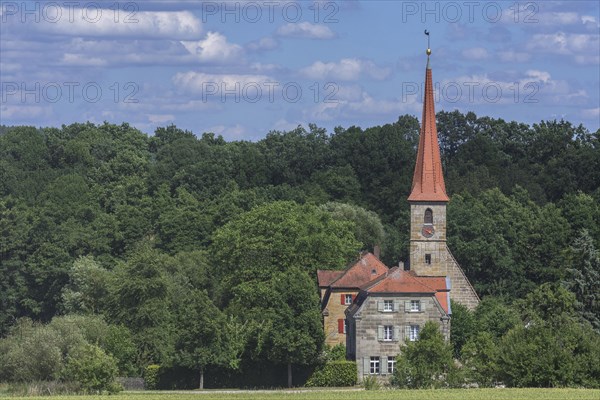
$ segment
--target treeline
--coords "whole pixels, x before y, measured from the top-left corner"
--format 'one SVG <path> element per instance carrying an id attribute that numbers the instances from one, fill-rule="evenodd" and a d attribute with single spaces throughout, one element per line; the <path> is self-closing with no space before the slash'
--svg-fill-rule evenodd
<path id="1" fill-rule="evenodd" d="M 331 134 L 313 125 L 288 132 L 272 132 L 259 142 L 228 142 L 212 134 L 196 135 L 172 126 L 157 129 L 151 138 L 128 125 L 74 124 L 60 128 L 0 127 L 0 335 L 10 336 L 26 317 L 45 323 L 60 315 L 98 315 L 115 329 L 124 329 L 134 346 L 133 362 L 126 368 L 114 349 L 102 348 L 122 369 L 121 374 L 140 375 L 149 364 L 160 364 L 162 368 L 188 368 L 197 372 L 218 367 L 220 382 L 268 386 L 266 369 L 280 380 L 281 366 L 315 365 L 323 348 L 315 281 L 315 269 L 341 269 L 361 251 L 380 244 L 388 266 L 408 258 L 409 196 L 420 124 L 413 116 L 402 116 L 393 124 L 368 128 L 338 128 Z M 599 327 L 597 249 L 600 244 L 600 135 L 564 121 L 549 121 L 531 126 L 456 112 L 437 114 L 447 188 L 452 198 L 448 208 L 449 245 L 481 297 L 496 296 L 511 304 L 545 282 L 560 284 L 576 295 L 572 314 Z"/>

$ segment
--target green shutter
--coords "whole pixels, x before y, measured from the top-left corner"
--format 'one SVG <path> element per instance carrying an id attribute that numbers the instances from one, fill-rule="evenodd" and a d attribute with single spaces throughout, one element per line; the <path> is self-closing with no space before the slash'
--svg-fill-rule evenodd
<path id="1" fill-rule="evenodd" d="M 404 302 L 404 308 L 405 312 L 410 312 L 410 300 L 408 300 Z"/>
<path id="2" fill-rule="evenodd" d="M 404 342 L 407 343 L 410 341 L 410 325 L 406 325 L 405 328 L 405 333 Z"/>
<path id="3" fill-rule="evenodd" d="M 394 312 L 398 312 L 399 311 L 402 304 L 400 300 L 394 300 L 393 302 Z"/>
<path id="4" fill-rule="evenodd" d="M 427 311 L 428 306 L 429 304 L 429 300 L 421 300 L 420 303 L 420 311 Z"/>
<path id="5" fill-rule="evenodd" d="M 381 358 L 380 367 L 380 371 L 381 375 L 387 375 L 387 365 L 388 359 L 386 356 L 382 356 Z"/>
<path id="6" fill-rule="evenodd" d="M 377 303 L 378 310 L 379 312 L 383 312 L 384 310 L 384 302 L 381 300 L 380 299 Z"/>
<path id="7" fill-rule="evenodd" d="M 378 340 L 381 341 L 384 339 L 384 327 L 380 325 L 377 329 L 378 329 Z"/>
<path id="8" fill-rule="evenodd" d="M 365 357 L 364 359 L 363 368 L 363 375 L 368 375 L 370 372 L 370 359 L 369 357 Z"/>
<path id="9" fill-rule="evenodd" d="M 401 334 L 401 330 L 399 326 L 395 326 L 393 327 L 394 331 L 393 336 L 393 341 L 399 341 L 400 339 Z"/>

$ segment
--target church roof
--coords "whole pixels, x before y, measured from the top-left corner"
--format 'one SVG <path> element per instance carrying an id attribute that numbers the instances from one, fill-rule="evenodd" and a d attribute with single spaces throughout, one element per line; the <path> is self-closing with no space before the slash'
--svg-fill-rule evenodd
<path id="1" fill-rule="evenodd" d="M 361 285 L 365 284 L 382 275 L 388 271 L 388 267 L 370 252 L 362 254 L 360 259 L 349 267 L 344 271 L 326 271 L 318 270 L 317 274 L 319 282 L 319 287 L 344 288 L 354 288 L 358 289 Z"/>
<path id="2" fill-rule="evenodd" d="M 441 158 L 436 126 L 432 77 L 432 72 L 429 66 L 429 54 L 426 71 L 424 100 L 418 151 L 416 163 L 413 178 L 411 193 L 408 199 L 410 201 L 440 201 L 445 202 L 449 201 L 446 191 L 441 164 Z"/>

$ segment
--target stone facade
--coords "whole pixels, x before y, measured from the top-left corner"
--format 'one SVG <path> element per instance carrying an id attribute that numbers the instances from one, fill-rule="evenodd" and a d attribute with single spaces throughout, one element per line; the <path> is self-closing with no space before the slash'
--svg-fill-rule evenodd
<path id="1" fill-rule="evenodd" d="M 451 299 L 460 303 L 472 310 L 478 305 L 479 299 L 476 293 L 448 248 L 446 241 L 446 202 L 411 202 L 410 260 L 410 269 L 420 276 L 446 276 L 450 278 L 451 284 Z M 433 217 L 431 223 L 425 223 L 425 212 L 430 209 Z M 433 228 L 433 234 L 429 237 L 424 236 L 425 228 Z"/>
<path id="2" fill-rule="evenodd" d="M 323 311 L 323 321 L 325 336 L 325 344 L 333 347 L 338 344 L 346 345 L 346 334 L 340 331 L 340 319 L 345 321 L 346 317 L 345 311 L 351 303 L 350 304 L 342 303 L 342 296 L 351 295 L 353 300 L 358 293 L 358 290 L 333 290 L 327 294 L 327 299 L 321 299 L 327 301 L 327 302 Z"/>
<path id="3" fill-rule="evenodd" d="M 450 332 L 450 319 L 434 295 L 418 294 L 386 294 L 375 295 L 362 293 L 358 299 L 356 304 L 347 311 L 348 317 L 347 357 L 357 361 L 359 381 L 366 376 L 375 376 L 381 379 L 387 379 L 393 369 L 387 362 L 393 360 L 401 352 L 401 348 L 407 341 L 411 340 L 411 326 L 422 328 L 427 321 L 435 321 L 439 323 L 442 334 L 448 341 Z M 384 311 L 383 300 L 391 300 L 393 304 L 393 311 Z M 372 369 L 372 356 L 379 359 L 379 368 L 377 372 Z M 420 307 L 419 311 L 411 311 L 411 301 L 419 301 Z M 391 332 L 387 327 L 391 327 Z M 386 338 L 386 329 L 388 333 Z"/>

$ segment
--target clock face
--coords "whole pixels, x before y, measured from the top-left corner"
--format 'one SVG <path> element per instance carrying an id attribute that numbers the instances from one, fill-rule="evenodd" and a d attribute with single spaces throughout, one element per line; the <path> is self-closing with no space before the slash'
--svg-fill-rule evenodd
<path id="1" fill-rule="evenodd" d="M 429 238 L 433 236 L 435 232 L 434 227 L 429 225 L 430 226 L 424 226 L 422 229 L 422 235 L 427 238 Z"/>

